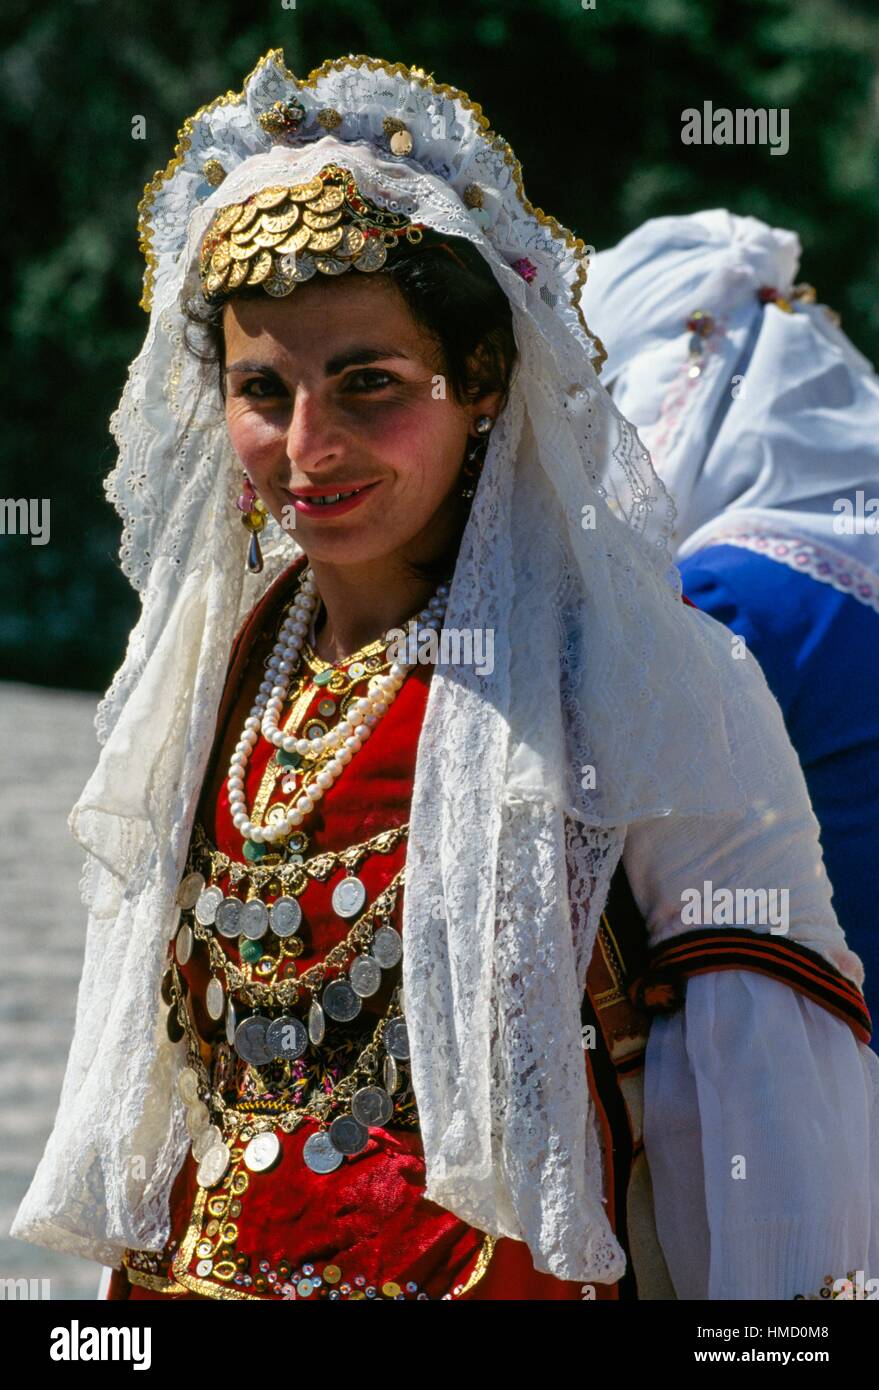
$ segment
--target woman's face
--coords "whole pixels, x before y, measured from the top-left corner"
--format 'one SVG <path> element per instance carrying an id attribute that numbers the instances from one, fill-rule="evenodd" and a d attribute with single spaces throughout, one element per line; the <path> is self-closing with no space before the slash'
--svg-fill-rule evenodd
<path id="1" fill-rule="evenodd" d="M 494 394 L 463 406 L 443 380 L 441 353 L 435 340 L 414 320 L 400 292 L 386 277 L 349 274 L 338 281 L 319 276 L 282 298 L 231 299 L 224 311 L 228 432 L 234 448 L 258 495 L 281 525 L 291 531 L 309 558 L 347 566 L 393 556 L 416 562 L 432 559 L 448 540 L 456 512 L 456 483 L 476 417 L 486 413 L 495 418 L 500 401 Z M 315 499 L 353 491 L 357 494 L 332 506 Z"/>

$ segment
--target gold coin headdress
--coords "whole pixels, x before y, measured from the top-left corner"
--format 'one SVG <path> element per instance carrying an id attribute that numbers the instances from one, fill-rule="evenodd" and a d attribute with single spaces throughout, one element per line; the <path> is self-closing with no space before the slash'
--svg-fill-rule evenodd
<path id="1" fill-rule="evenodd" d="M 242 287 L 263 285 L 269 294 L 282 295 L 317 272 L 336 276 L 351 267 L 376 271 L 403 241 L 416 242 L 424 225 L 433 225 L 416 197 L 404 216 L 393 189 L 359 188 L 344 160 L 334 151 L 322 169 L 309 169 L 307 181 L 291 186 L 277 176 L 262 192 L 219 204 L 215 194 L 248 158 L 285 146 L 303 150 L 329 136 L 338 148 L 351 143 L 352 151 L 367 147 L 389 167 L 400 163 L 404 183 L 412 172 L 436 176 L 456 204 L 453 230 L 499 258 L 507 291 L 518 302 L 551 309 L 599 370 L 605 350 L 585 324 L 579 304 L 590 248 L 525 197 L 520 166 L 509 146 L 490 127 L 479 106 L 462 93 L 419 70 L 358 55 L 328 62 L 302 80 L 287 69 L 280 48 L 262 56 L 239 92 L 228 92 L 199 109 L 182 127 L 173 159 L 147 185 L 139 209 L 140 244 L 147 262 L 141 306 L 149 312 L 166 287 L 174 284 L 192 220 L 213 196 L 218 209 L 199 248 L 196 274 L 208 299 L 220 301 Z"/>
<path id="2" fill-rule="evenodd" d="M 402 240 L 415 244 L 422 239 L 423 227 L 401 214 L 380 208 L 359 191 L 350 170 L 328 163 L 308 182 L 290 186 L 270 186 L 220 210 L 209 226 L 201 246 L 200 271 L 203 296 L 210 302 L 218 302 L 243 286 L 260 286 L 272 296 L 284 296 L 319 272 L 331 276 L 342 274 L 352 266 L 364 273 L 382 270 L 388 255 Z"/>

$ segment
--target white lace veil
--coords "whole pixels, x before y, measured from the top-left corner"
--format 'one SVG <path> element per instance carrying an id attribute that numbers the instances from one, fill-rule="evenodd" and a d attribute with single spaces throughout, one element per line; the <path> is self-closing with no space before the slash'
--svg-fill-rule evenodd
<path id="1" fill-rule="evenodd" d="M 71 829 L 89 853 L 83 887 L 90 918 L 74 1036 L 53 1133 L 12 1229 L 20 1237 L 116 1265 L 125 1247 L 160 1249 L 169 1232 L 169 1191 L 188 1144 L 174 1079 L 182 1052 L 168 1041 L 159 989 L 167 943 L 178 919 L 175 894 L 211 746 L 231 643 L 240 621 L 298 549 L 273 523 L 266 531 L 264 574 L 245 578 L 246 535 L 233 506 L 239 469 L 227 436 L 214 374 L 183 348 L 180 297 L 192 285 L 198 242 L 214 210 L 268 184 L 300 182 L 331 160 L 349 168 L 368 197 L 476 245 L 511 301 L 520 360 L 510 398 L 494 429 L 453 577 L 445 625 L 494 630 L 494 670 L 437 665 L 416 758 L 404 903 L 404 987 L 429 1198 L 485 1231 L 527 1241 L 537 1269 L 565 1278 L 614 1280 L 626 1265 L 604 1211 L 599 1141 L 587 1084 L 579 1009 L 597 926 L 628 823 L 650 815 L 736 812 L 744 804 L 728 745 L 741 740 L 756 679 L 752 663 L 718 661 L 714 625 L 684 609 L 666 545 L 672 509 L 638 440 L 599 383 L 592 362 L 600 354 L 576 307 L 586 270 L 582 244 L 526 202 L 515 158 L 466 97 L 415 72 L 358 57 L 331 62 L 300 84 L 275 50 L 259 62 L 241 94 L 222 97 L 185 124 L 175 160 L 151 184 L 141 208 L 149 328 L 111 424 L 120 452 L 107 489 L 125 522 L 121 560 L 144 605 L 121 668 L 98 711 L 101 760 L 71 815 Z M 295 144 L 273 146 L 256 119 L 275 101 L 296 97 L 306 112 Z M 411 158 L 393 159 L 381 123 L 388 114 L 402 120 L 415 138 Z M 477 221 L 460 196 L 470 182 L 483 188 L 486 213 Z M 219 159 L 228 175 L 213 191 L 202 174 L 206 159 Z M 331 137 L 315 121 L 326 107 L 343 116 Z M 511 266 L 525 257 L 537 273 L 529 282 Z"/>

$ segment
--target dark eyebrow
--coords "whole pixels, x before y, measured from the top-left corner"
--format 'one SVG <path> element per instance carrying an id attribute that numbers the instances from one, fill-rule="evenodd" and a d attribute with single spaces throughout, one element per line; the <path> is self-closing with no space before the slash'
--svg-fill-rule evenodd
<path id="1" fill-rule="evenodd" d="M 242 360 L 226 367 L 225 372 L 226 375 L 236 372 L 256 372 L 275 377 L 279 376 L 276 370 L 269 365 L 256 361 Z"/>
<path id="2" fill-rule="evenodd" d="M 386 347 L 355 346 L 329 359 L 325 364 L 325 376 L 331 377 L 339 374 L 348 367 L 354 365 L 365 365 L 375 361 L 391 358 L 406 358 L 406 354 L 397 349 Z M 267 364 L 251 360 L 241 360 L 227 367 L 224 371 L 226 375 L 236 372 L 255 372 L 277 378 L 279 374 L 274 368 Z"/>
<path id="3" fill-rule="evenodd" d="M 327 377 L 338 375 L 348 367 L 354 365 L 363 365 L 380 360 L 390 358 L 406 358 L 406 354 L 395 348 L 382 347 L 356 346 L 343 352 L 328 360 L 325 364 L 325 373 Z"/>

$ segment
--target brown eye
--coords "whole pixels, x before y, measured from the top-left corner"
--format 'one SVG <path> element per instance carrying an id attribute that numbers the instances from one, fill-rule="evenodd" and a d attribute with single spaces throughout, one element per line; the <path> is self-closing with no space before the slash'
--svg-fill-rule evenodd
<path id="1" fill-rule="evenodd" d="M 358 393 L 378 390 L 390 384 L 394 379 L 388 372 L 377 369 L 362 369 L 350 374 L 345 380 L 345 389 Z"/>
<path id="2" fill-rule="evenodd" d="M 260 399 L 279 394 L 282 388 L 279 383 L 263 376 L 249 379 L 242 384 L 240 394 Z M 250 389 L 254 387 L 266 388 L 258 390 Z"/>

